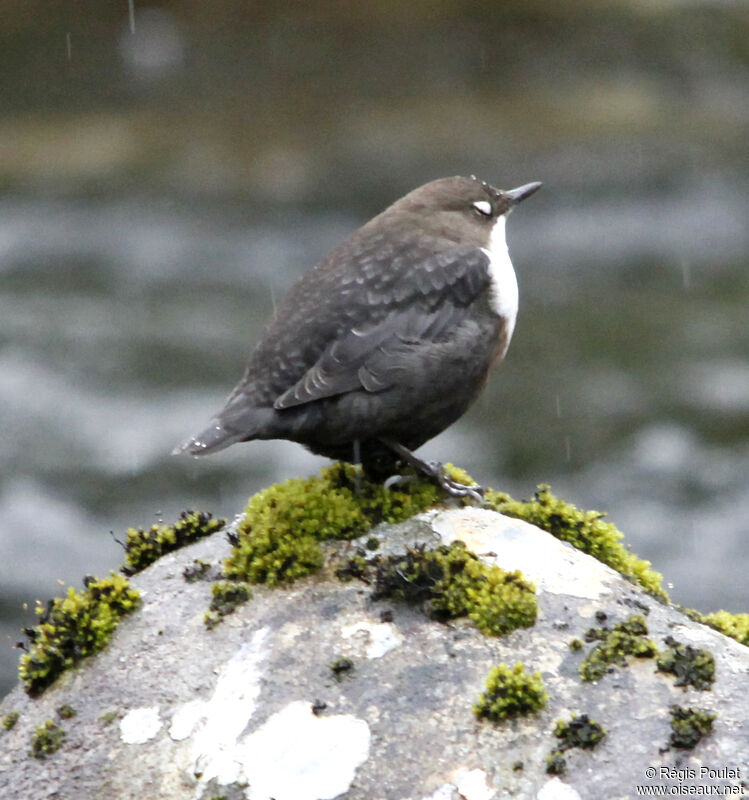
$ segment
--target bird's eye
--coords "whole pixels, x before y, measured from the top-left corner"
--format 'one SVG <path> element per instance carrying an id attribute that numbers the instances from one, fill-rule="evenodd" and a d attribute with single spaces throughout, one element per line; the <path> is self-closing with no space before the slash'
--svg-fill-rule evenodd
<path id="1" fill-rule="evenodd" d="M 474 209 L 484 216 L 492 216 L 492 206 L 488 201 L 480 200 L 472 204 Z"/>

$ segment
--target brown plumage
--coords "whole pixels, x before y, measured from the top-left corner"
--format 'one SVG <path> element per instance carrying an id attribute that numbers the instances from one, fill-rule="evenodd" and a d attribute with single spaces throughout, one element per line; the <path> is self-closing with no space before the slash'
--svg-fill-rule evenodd
<path id="1" fill-rule="evenodd" d="M 505 193 L 474 178 L 455 177 L 433 181 L 409 193 L 359 229 L 298 281 L 278 308 L 254 350 L 244 374 L 224 406 L 207 427 L 175 450 L 201 456 L 243 440 L 281 438 L 299 442 L 320 455 L 369 464 L 386 454 L 415 463 L 446 485 L 439 465 L 427 465 L 409 453 L 459 419 L 480 391 L 492 363 L 506 351 L 514 324 L 514 310 L 500 294 L 507 289 L 497 277 L 496 258 L 502 259 L 501 268 L 513 272 L 506 252 L 494 253 L 492 233 L 501 220 L 503 246 L 504 217 L 514 205 L 541 186 L 533 183 Z"/>

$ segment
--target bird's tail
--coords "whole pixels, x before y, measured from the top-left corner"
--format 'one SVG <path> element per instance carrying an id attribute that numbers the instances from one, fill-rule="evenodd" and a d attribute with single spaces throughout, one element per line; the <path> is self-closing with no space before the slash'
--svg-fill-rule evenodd
<path id="1" fill-rule="evenodd" d="M 214 418 L 206 428 L 188 439 L 173 449 L 172 455 L 187 454 L 195 456 L 205 455 L 222 450 L 240 440 L 240 436 L 227 431 L 219 418 Z"/>
<path id="2" fill-rule="evenodd" d="M 248 407 L 240 402 L 230 403 L 201 431 L 174 448 L 171 454 L 176 455 L 184 453 L 195 456 L 201 456 L 220 451 L 235 443 L 260 438 L 271 438 L 274 431 L 273 421 L 276 414 L 272 408 L 264 408 Z"/>

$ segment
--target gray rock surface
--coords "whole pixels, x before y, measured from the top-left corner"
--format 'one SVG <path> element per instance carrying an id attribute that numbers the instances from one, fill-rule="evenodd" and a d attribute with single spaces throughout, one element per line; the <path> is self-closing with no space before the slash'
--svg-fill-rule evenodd
<path id="1" fill-rule="evenodd" d="M 346 583 L 320 576 L 281 589 L 255 588 L 253 598 L 214 630 L 207 631 L 202 620 L 210 598 L 210 582 L 187 583 L 181 572 L 197 558 L 219 564 L 229 549 L 222 533 L 165 557 L 131 581 L 142 593 L 142 607 L 121 623 L 107 649 L 64 676 L 38 699 L 29 699 L 19 686 L 0 705 L 0 717 L 15 709 L 21 716 L 12 731 L 0 731 L 0 797 L 4 800 L 141 800 L 224 797 L 228 800 L 315 800 L 340 796 L 352 800 L 487 800 L 505 797 L 550 800 L 640 797 L 639 786 L 678 786 L 685 794 L 709 794 L 711 785 L 737 797 L 749 772 L 749 649 L 657 602 L 601 563 L 527 524 L 486 510 L 466 508 L 430 513 L 379 532 L 385 552 L 401 552 L 406 544 L 464 540 L 473 551 L 507 569 L 520 569 L 539 588 L 538 624 L 498 639 L 484 636 L 466 619 L 444 624 L 430 620 L 420 609 L 370 600 L 371 588 L 356 580 Z M 590 628 L 600 610 L 611 624 L 644 612 L 651 635 L 662 647 L 665 635 L 712 651 L 717 665 L 714 687 L 706 692 L 676 687 L 673 677 L 656 672 L 653 658 L 616 668 L 596 683 L 581 682 L 577 668 L 593 644 L 575 653 L 567 644 Z M 542 674 L 550 700 L 541 713 L 497 724 L 477 720 L 471 709 L 493 664 L 519 662 Z M 555 747 L 554 722 L 587 713 L 609 732 L 596 750 L 567 750 L 568 774 L 556 778 L 546 774 L 546 755 Z M 689 751 L 668 748 L 671 704 L 706 708 L 718 714 L 713 733 Z M 50 718 L 67 733 L 60 750 L 40 760 L 28 755 L 34 728 Z M 329 665 L 341 656 L 353 660 L 353 670 L 336 678 Z M 61 721 L 55 710 L 67 703 L 77 715 Z M 336 543 L 331 549 L 352 550 L 357 543 Z M 381 621 L 383 611 L 392 612 L 392 621 Z"/>

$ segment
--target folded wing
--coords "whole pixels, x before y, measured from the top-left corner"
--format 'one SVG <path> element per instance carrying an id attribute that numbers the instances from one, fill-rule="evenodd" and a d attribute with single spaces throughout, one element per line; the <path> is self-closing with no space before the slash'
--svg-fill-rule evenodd
<path id="1" fill-rule="evenodd" d="M 487 289 L 490 281 L 488 256 L 483 250 L 470 246 L 458 246 L 435 254 L 419 262 L 400 277 L 398 284 L 387 286 L 387 293 L 381 297 L 369 295 L 368 300 L 385 311 L 376 322 L 349 329 L 326 346 L 317 360 L 296 383 L 275 400 L 274 409 L 281 410 L 353 391 L 380 392 L 396 383 L 405 360 L 400 357 L 410 349 L 432 342 L 448 341 L 452 333 L 468 315 L 470 307 Z"/>

